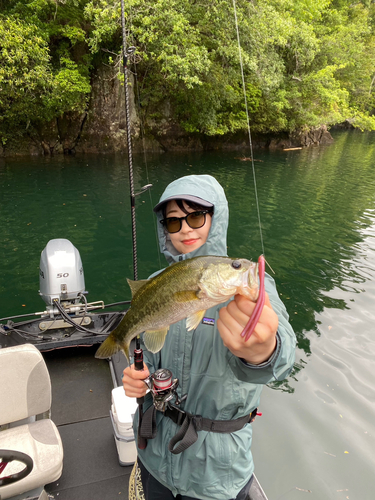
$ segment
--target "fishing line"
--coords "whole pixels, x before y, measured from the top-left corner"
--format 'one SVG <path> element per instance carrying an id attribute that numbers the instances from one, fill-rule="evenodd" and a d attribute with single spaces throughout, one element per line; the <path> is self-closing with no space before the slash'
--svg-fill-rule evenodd
<path id="1" fill-rule="evenodd" d="M 236 4 L 236 0 L 233 0 L 233 5 L 237 37 L 238 48 L 240 65 L 241 71 L 243 92 L 246 111 L 249 145 L 250 151 L 254 185 L 255 195 L 259 228 L 260 232 L 260 237 L 262 252 L 263 255 L 265 255 L 264 247 L 259 205 L 257 187 L 255 169 L 253 157 L 253 151 L 250 122 L 246 92 L 244 73 L 240 39 Z"/>

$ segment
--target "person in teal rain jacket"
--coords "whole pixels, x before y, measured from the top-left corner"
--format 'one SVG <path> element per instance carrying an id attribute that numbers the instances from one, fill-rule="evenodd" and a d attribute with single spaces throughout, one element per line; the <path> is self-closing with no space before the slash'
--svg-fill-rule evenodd
<path id="1" fill-rule="evenodd" d="M 278 296 L 273 278 L 266 274 L 266 302 L 254 332 L 246 343 L 240 335 L 256 304 L 238 294 L 231 300 L 207 310 L 204 318 L 195 330 L 187 331 L 185 319 L 171 325 L 163 348 L 156 355 L 144 350 L 144 371 L 135 371 L 133 365 L 124 370 L 123 384 L 127 396 L 140 397 L 146 395 L 146 387 L 142 380 L 160 368 L 168 368 L 179 381 L 178 396 L 188 395 L 180 407 L 186 412 L 212 420 L 231 421 L 250 414 L 257 408 L 263 386 L 273 380 L 281 380 L 288 376 L 294 364 L 296 339 L 285 308 Z M 168 444 L 181 427 L 158 410 L 156 417 L 157 435 L 149 440 L 145 449 L 138 449 L 138 461 L 141 469 L 143 487 L 146 500 L 167 500 L 175 498 L 209 500 L 244 500 L 249 490 L 254 469 L 251 450 L 252 424 L 247 422 L 239 431 L 221 433 L 199 430 L 196 442 L 177 455 L 168 450 Z M 176 180 L 167 186 L 154 210 L 157 216 L 160 247 L 169 264 L 193 257 L 207 255 L 227 256 L 228 206 L 224 190 L 214 177 L 207 175 L 190 175 Z M 148 393 L 145 398 L 144 411 L 152 405 L 152 397 Z M 136 417 L 134 426 L 136 436 L 138 421 Z"/>

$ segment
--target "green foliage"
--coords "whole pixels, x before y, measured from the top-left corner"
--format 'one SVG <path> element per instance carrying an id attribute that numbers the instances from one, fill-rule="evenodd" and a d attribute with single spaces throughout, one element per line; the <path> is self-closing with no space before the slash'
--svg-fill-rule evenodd
<path id="1" fill-rule="evenodd" d="M 12 18 L 4 19 L 0 18 L 0 45 L 1 49 L 0 56 L 0 129 L 3 142 L 6 140 L 7 134 L 20 127 L 24 129 L 29 126 L 30 120 L 34 117 L 43 119 L 42 101 L 44 95 L 52 89 L 53 81 L 53 76 L 48 68 L 49 62 L 48 46 L 35 25 L 25 25 Z"/>
<path id="2" fill-rule="evenodd" d="M 246 83 L 252 129 L 256 131 L 289 131 L 325 124 L 329 126 L 350 119 L 355 126 L 372 129 L 374 104 L 372 94 L 375 73 L 374 42 L 374 31 L 371 8 L 362 3 L 354 4 L 348 2 L 334 3 L 330 0 L 263 0 L 255 1 L 237 0 L 236 5 L 243 68 L 241 69 L 232 1 L 219 0 L 198 1 L 176 0 L 159 0 L 152 2 L 127 0 L 125 9 L 130 43 L 137 46 L 138 72 L 141 78 L 141 94 L 143 113 L 155 115 L 168 101 L 171 114 L 187 131 L 216 135 L 246 129 L 241 72 L 243 70 Z M 118 27 L 113 3 L 93 1 L 86 8 L 93 26 L 92 47 L 97 47 L 108 39 L 109 32 L 113 34 Z M 112 21 L 107 25 L 103 20 L 108 18 Z"/>
<path id="3" fill-rule="evenodd" d="M 46 0 L 25 1 L 27 2 L 13 1 L 4 2 L 0 21 L 0 139 L 4 144 L 10 136 L 25 134 L 28 129 L 45 123 L 70 111 L 84 111 L 86 102 L 91 90 L 89 65 L 91 57 L 86 42 L 87 32 L 81 27 L 86 23 L 83 17 L 81 3 L 77 0 L 52 1 Z"/>
<path id="4" fill-rule="evenodd" d="M 124 0 L 126 27 L 126 43 L 138 49 L 130 61 L 136 63 L 143 118 L 175 120 L 187 131 L 213 135 L 234 133 L 247 127 L 242 74 L 244 79 L 250 122 L 253 131 L 264 132 L 292 131 L 322 125 L 332 125 L 347 120 L 360 129 L 375 130 L 375 4 L 365 1 L 323 0 L 236 0 L 236 24 L 232 0 Z M 66 112 L 84 110 L 90 90 L 90 74 L 104 62 L 118 66 L 122 44 L 121 7 L 119 0 L 0 0 L 2 15 L 0 19 L 0 134 L 4 138 L 9 131 L 24 130 L 31 125 L 45 122 Z M 237 38 L 237 28 L 240 41 L 240 50 Z"/>

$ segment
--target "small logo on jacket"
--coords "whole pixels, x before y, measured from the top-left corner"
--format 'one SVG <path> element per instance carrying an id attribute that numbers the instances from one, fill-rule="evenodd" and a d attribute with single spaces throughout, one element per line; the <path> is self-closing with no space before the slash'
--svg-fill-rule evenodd
<path id="1" fill-rule="evenodd" d="M 215 325 L 215 319 L 213 318 L 204 317 L 202 321 L 203 324 L 205 324 L 213 326 Z"/>

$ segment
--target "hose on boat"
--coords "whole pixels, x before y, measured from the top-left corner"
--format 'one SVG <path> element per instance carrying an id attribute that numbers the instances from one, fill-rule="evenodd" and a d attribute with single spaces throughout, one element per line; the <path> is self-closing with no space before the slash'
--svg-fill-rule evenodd
<path id="1" fill-rule="evenodd" d="M 39 318 L 17 323 L 14 323 L 13 319 L 23 318 L 41 313 L 34 313 L 30 314 L 26 314 L 13 316 L 0 319 L 0 321 L 8 321 L 4 324 L 0 323 L 0 335 L 9 336 L 11 332 L 13 332 L 19 335 L 27 341 L 31 341 L 41 343 L 48 341 L 56 340 L 55 338 L 49 335 L 44 335 L 50 330 L 52 334 L 54 321 L 43 331 L 43 335 L 40 333 L 36 333 L 24 330 L 22 326 L 37 324 L 42 320 Z M 90 330 L 74 322 L 72 319 L 64 309 L 60 302 L 58 300 L 54 304 L 65 321 L 75 328 L 65 337 L 70 337 L 77 331 L 87 334 L 86 336 L 92 336 L 109 334 L 112 330 L 113 325 L 118 319 L 120 315 L 122 317 L 125 313 L 124 311 L 118 312 L 118 314 L 114 314 L 103 326 L 100 330 Z M 120 302 L 112 303 L 104 306 L 104 308 L 125 304 L 130 304 L 131 301 L 122 301 Z M 103 309 L 101 306 L 96 309 Z"/>
<path id="2" fill-rule="evenodd" d="M 27 317 L 40 315 L 47 314 L 46 310 L 45 312 L 33 313 L 29 313 L 1 318 L 0 317 L 0 322 L 4 321 L 15 320 L 13 319 L 23 318 Z M 107 304 L 103 304 L 105 305 L 103 306 L 94 307 L 90 308 L 90 311 L 100 310 L 109 308 L 114 307 L 120 305 L 126 305 L 131 303 L 131 301 L 129 300 Z M 39 319 L 37 319 L 33 321 L 39 321 Z M 29 320 L 32 321 L 34 320 Z"/>
<path id="3" fill-rule="evenodd" d="M 110 321 L 106 324 L 104 328 L 98 331 L 97 330 L 93 330 L 86 328 L 81 325 L 78 324 L 74 321 L 72 319 L 66 312 L 61 304 L 58 299 L 53 299 L 53 303 L 56 307 L 65 321 L 73 326 L 79 331 L 90 334 L 91 335 L 102 335 L 106 333 L 113 322 L 114 320 L 112 317 L 112 321 Z M 119 313 L 122 314 L 124 313 Z"/>

